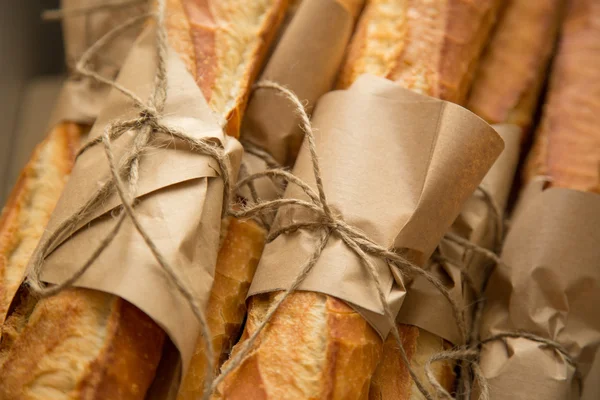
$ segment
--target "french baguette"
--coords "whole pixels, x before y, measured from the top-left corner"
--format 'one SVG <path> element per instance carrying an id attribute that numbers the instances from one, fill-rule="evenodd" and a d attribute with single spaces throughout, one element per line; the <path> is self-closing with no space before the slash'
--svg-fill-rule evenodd
<path id="1" fill-rule="evenodd" d="M 470 109 L 491 123 L 513 123 L 524 129 L 528 128 L 535 112 L 545 74 L 558 29 L 562 7 L 562 1 L 556 0 L 533 2 L 525 0 L 513 0 L 506 4 L 489 43 L 476 70 L 475 77 L 467 102 Z M 392 366 L 402 363 L 400 354 L 394 341 L 388 338 L 384 346 L 386 355 L 379 366 L 373 379 L 370 399 L 420 399 L 422 396 L 415 385 L 407 385 L 412 381 L 406 369 L 398 369 Z M 414 337 L 410 346 L 404 347 L 421 382 L 428 382 L 423 369 L 426 361 L 433 355 L 449 348 L 449 344 L 440 338 L 424 330 L 409 325 L 400 325 L 399 329 L 409 338 Z M 450 364 L 438 362 L 433 364 L 434 374 L 440 383 L 448 390 L 452 388 L 454 375 Z M 521 71 L 524 66 L 528 66 L 526 71 Z"/>
<path id="2" fill-rule="evenodd" d="M 600 135 L 597 130 L 600 119 L 600 53 L 598 45 L 598 38 L 600 34 L 600 3 L 592 0 L 573 0 L 569 4 L 565 22 L 563 24 L 559 47 L 552 67 L 549 91 L 544 109 L 541 123 L 536 132 L 535 140 L 524 171 L 524 181 L 529 181 L 536 176 L 543 175 L 550 177 L 550 186 L 586 191 L 592 191 L 600 186 Z"/>
<path id="3" fill-rule="evenodd" d="M 338 68 L 343 58 L 343 50 L 334 55 L 332 48 L 345 48 L 350 37 L 352 28 L 363 4 L 362 0 L 304 0 L 296 7 L 296 19 L 292 20 L 267 65 L 263 76 L 284 85 L 299 94 L 309 107 L 313 106 L 317 99 L 333 86 Z M 245 299 L 265 244 L 266 230 L 253 220 L 242 221 L 230 217 L 223 226 L 224 240 L 218 255 L 214 282 L 209 301 L 207 314 L 215 353 L 215 374 L 226 360 L 232 347 L 238 339 L 246 313 Z M 273 102 L 281 103 L 281 99 L 270 93 L 256 93 L 250 100 L 247 116 L 242 125 L 242 139 L 253 142 L 270 152 L 281 165 L 292 165 L 300 146 L 302 133 L 298 128 L 298 118 L 286 104 L 278 109 L 279 113 L 277 123 L 266 114 L 265 108 L 273 109 Z M 201 392 L 205 376 L 206 358 L 203 340 L 199 340 L 186 377 L 179 392 L 179 400 L 196 399 Z M 333 7 L 341 7 L 350 23 L 345 32 L 337 32 L 334 37 L 326 26 L 313 27 L 328 16 L 317 15 Z M 310 34 L 319 44 L 301 41 Z M 295 64 L 292 69 L 285 60 L 293 59 Z M 277 129 L 278 139 L 270 134 Z M 313 75 L 304 72 L 310 67 Z M 327 50 L 327 61 L 322 55 Z"/>
<path id="4" fill-rule="evenodd" d="M 468 108 L 490 123 L 506 123 L 515 124 L 525 130 L 530 128 L 551 57 L 560 23 L 564 1 L 560 0 L 544 0 L 536 1 L 510 0 L 507 5 L 494 34 L 493 40 L 486 51 L 479 66 L 467 104 Z"/>
<path id="5" fill-rule="evenodd" d="M 71 289 L 39 302 L 29 316 L 23 331 L 8 350 L 5 362 L 0 368 L 0 399 L 77 399 L 100 398 L 143 399 L 153 379 L 161 354 L 165 334 L 151 319 L 129 303 L 114 296 L 87 289 Z M 267 49 L 286 7 L 286 0 L 264 0 L 244 3 L 232 0 L 215 0 L 200 2 L 188 0 L 167 0 L 167 28 L 170 44 L 182 58 L 215 113 L 222 116 L 226 132 L 233 136 L 238 136 L 240 121 L 252 82 L 258 72 Z"/>
<path id="6" fill-rule="evenodd" d="M 295 292 L 286 299 L 256 342 L 256 347 L 248 357 L 222 384 L 215 395 L 216 399 L 236 399 L 244 397 L 255 399 L 367 399 L 372 375 L 382 356 L 383 344 L 377 333 L 358 313 L 341 301 L 326 295 L 310 292 Z M 338 87 L 347 88 L 360 74 L 370 73 L 396 81 L 401 85 L 419 92 L 455 102 L 463 102 L 474 72 L 474 67 L 493 24 L 500 2 L 495 0 L 473 1 L 443 1 L 373 0 L 368 3 L 361 16 L 338 82 Z M 249 301 L 248 321 L 244 329 L 241 343 L 250 336 L 281 292 L 253 296 Z M 414 327 L 400 326 L 408 351 L 415 348 L 418 335 Z M 406 380 L 405 389 L 410 387 L 410 381 Z M 446 373 L 451 374 L 451 368 L 445 368 Z M 438 338 L 439 346 L 444 341 Z"/>

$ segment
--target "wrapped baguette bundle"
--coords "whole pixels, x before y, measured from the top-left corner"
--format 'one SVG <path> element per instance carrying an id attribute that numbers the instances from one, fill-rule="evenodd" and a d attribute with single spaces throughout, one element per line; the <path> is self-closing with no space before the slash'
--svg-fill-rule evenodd
<path id="1" fill-rule="evenodd" d="M 73 75 L 65 82 L 52 115 L 48 137 L 36 147 L 28 163 L 23 169 L 0 218 L 0 325 L 5 321 L 16 293 L 23 279 L 27 264 L 40 238 L 69 175 L 82 137 L 96 118 L 108 91 L 105 86 L 96 84 L 87 78 Z M 145 6 L 131 4 L 108 10 L 95 10 L 89 15 L 72 16 L 64 20 L 63 29 L 66 58 L 70 70 L 88 47 L 111 29 L 114 23 L 121 24 L 138 14 L 143 14 Z M 101 74 L 109 78 L 115 77 L 137 33 L 135 29 L 130 29 L 120 36 L 114 47 L 104 53 L 101 62 L 97 60 Z M 63 0 L 63 7 L 67 9 L 105 5 L 108 0 Z"/>
<path id="2" fill-rule="evenodd" d="M 0 370 L 0 398 L 21 399 L 68 399 L 101 398 L 137 399 L 175 395 L 181 374 L 180 364 L 186 369 L 200 328 L 190 306 L 155 260 L 129 221 L 125 221 L 113 240 L 75 284 L 78 288 L 61 290 L 57 295 L 41 299 L 19 324 L 21 332 L 6 350 Z M 220 145 L 234 168 L 239 162 L 241 147 L 222 133 L 220 122 L 225 121 L 225 131 L 236 136 L 251 86 L 287 5 L 284 0 L 270 0 L 248 3 L 220 0 L 205 2 L 168 0 L 165 13 L 169 46 L 166 57 L 166 101 L 160 122 L 172 129 L 180 130 L 198 140 L 208 140 Z M 157 132 L 156 145 L 142 155 L 136 196 L 140 196 L 136 209 L 140 222 L 168 263 L 177 267 L 179 275 L 192 284 L 199 303 L 204 306 L 210 289 L 219 240 L 223 183 L 219 176 L 224 172 L 213 158 L 193 152 L 189 145 L 172 138 L 165 139 Z M 67 235 L 49 236 L 84 205 L 110 177 L 104 151 L 93 144 L 80 154 L 70 179 L 32 259 L 43 258 L 42 280 L 52 283 L 61 283 L 81 267 L 115 223 L 110 214 L 118 211 L 121 203 L 115 192 L 98 204 L 93 204 Z M 144 101 L 155 89 L 157 64 L 156 25 L 150 22 L 138 38 L 119 75 L 118 82 Z M 113 88 L 91 133 L 96 139 L 111 122 L 140 114 L 131 101 Z M 118 163 L 136 136 L 130 131 L 114 140 L 114 155 Z"/>
<path id="3" fill-rule="evenodd" d="M 388 149 L 372 137 L 385 135 L 385 119 L 398 120 L 386 114 L 378 114 L 375 132 L 370 136 L 372 119 L 366 118 L 358 110 L 390 109 L 374 100 L 377 95 L 397 100 L 395 110 L 409 122 L 397 123 L 403 130 L 420 117 L 410 114 L 419 97 L 410 97 L 401 85 L 419 92 L 456 101 L 464 101 L 474 67 L 494 21 L 499 2 L 480 2 L 476 5 L 464 2 L 437 3 L 369 1 L 359 22 L 340 81 L 340 87 L 346 88 L 362 73 L 368 72 L 397 81 L 400 85 L 365 77 L 345 92 L 328 94 L 320 103 L 329 105 L 317 109 L 313 122 L 326 145 L 318 160 L 327 165 L 325 185 L 328 197 L 336 198 L 335 209 L 358 218 L 362 214 L 344 202 L 353 191 L 343 181 L 358 179 L 348 160 L 370 170 L 373 145 Z M 365 289 L 356 290 L 360 295 L 343 285 L 359 284 L 365 287 L 370 279 L 366 271 L 355 271 L 357 260 L 336 255 L 344 246 L 337 241 L 331 250 L 326 247 L 312 279 L 310 274 L 300 286 L 301 291 L 293 292 L 284 302 L 258 337 L 256 346 L 245 359 L 218 388 L 214 397 L 231 399 L 246 396 L 253 398 L 367 398 L 371 376 L 381 356 L 382 342 L 379 329 L 386 324 L 373 328 L 382 318 L 380 309 L 374 312 L 377 295 L 371 286 L 369 310 L 359 305 Z M 310 256 L 310 234 L 299 233 L 290 238 L 279 237 L 267 245 L 250 291 L 248 320 L 241 340 L 232 353 L 233 359 L 262 322 L 269 309 L 283 294 L 272 290 L 286 288 L 299 264 Z M 337 96 L 364 97 L 364 102 L 347 100 L 348 111 L 329 110 Z M 303 177 L 310 176 L 307 153 L 304 148 L 293 172 Z M 354 195 L 353 201 L 368 209 L 361 198 L 380 192 L 371 183 Z M 279 210 L 275 225 L 303 219 L 301 214 Z M 378 166 L 377 171 L 390 169 L 409 174 L 421 168 L 411 166 Z M 395 144 L 400 147 L 413 142 L 408 132 L 406 137 L 394 130 Z M 428 212 L 423 209 L 414 211 L 408 207 L 398 214 L 411 215 L 417 221 Z M 381 187 L 389 187 L 408 178 L 404 176 L 387 180 L 375 179 Z M 406 254 L 418 263 L 425 262 L 427 251 L 421 253 L 413 249 Z M 371 222 L 374 226 L 387 226 L 394 217 Z M 412 226 L 396 237 L 403 237 L 414 228 L 416 236 L 420 227 Z M 356 139 L 360 128 L 369 139 Z M 382 209 L 387 208 L 382 197 L 376 203 Z M 344 276 L 340 269 L 356 275 L 351 277 Z M 338 131 L 348 135 L 346 141 L 340 138 Z M 400 160 L 404 157 L 396 154 L 388 158 Z M 286 198 L 298 195 L 289 189 Z M 359 225 L 368 232 L 375 228 Z M 398 207 L 399 196 L 392 202 Z M 399 308 L 401 301 L 391 302 Z M 395 245 L 403 247 L 399 238 Z M 393 289 L 389 298 L 397 296 Z M 230 360 L 222 369 L 229 369 Z M 417 153 L 424 149 L 411 149 Z M 351 303 L 351 307 L 338 299 Z M 318 283 L 319 274 L 324 274 Z"/>
<path id="4" fill-rule="evenodd" d="M 529 127 L 539 99 L 540 91 L 560 22 L 562 2 L 557 0 L 534 2 L 523 0 L 513 0 L 506 5 L 478 66 L 467 103 L 469 108 L 492 124 L 505 141 L 505 149 L 482 182 L 482 187 L 487 193 L 476 192 L 466 203 L 450 232 L 491 251 L 498 251 L 502 238 L 501 220 L 510 191 L 519 156 L 523 134 Z M 421 367 L 434 355 L 448 347 L 446 342 L 460 344 L 471 338 L 471 304 L 475 304 L 489 270 L 490 258 L 469 252 L 461 245 L 444 240 L 439 247 L 439 255 L 450 261 L 432 264 L 430 271 L 437 275 L 451 291 L 454 298 L 465 310 L 466 338 L 461 337 L 448 301 L 435 295 L 435 289 L 425 279 L 416 279 L 411 286 L 397 320 L 412 327 L 401 325 L 403 329 L 413 329 L 415 334 L 405 336 L 406 350 L 416 366 Z M 422 395 L 411 381 L 394 341 L 389 339 L 385 343 L 384 356 L 373 378 L 371 392 L 372 399 L 422 398 Z M 451 391 L 453 373 L 443 361 L 433 365 L 435 376 L 446 390 Z M 520 72 L 524 61 L 533 68 L 525 74 Z M 461 268 L 468 275 L 474 287 L 462 277 Z"/>
<path id="5" fill-rule="evenodd" d="M 276 82 L 294 91 L 306 104 L 310 110 L 318 98 L 332 88 L 356 19 L 362 7 L 362 1 L 332 0 L 304 0 L 297 5 L 294 16 L 280 40 L 260 79 Z M 216 374 L 239 337 L 246 312 L 245 302 L 247 293 L 265 244 L 266 228 L 256 220 L 241 220 L 229 216 L 221 227 L 224 237 L 218 254 L 213 287 L 208 301 L 207 314 L 215 356 L 214 365 Z M 281 165 L 292 166 L 300 146 L 304 134 L 299 125 L 298 117 L 294 109 L 276 92 L 260 88 L 251 97 L 242 123 L 241 138 L 266 151 Z M 179 399 L 198 399 L 204 385 L 206 356 L 204 340 L 199 339 L 186 376 L 179 391 Z M 268 167 L 264 160 L 247 151 L 242 158 L 248 173 L 260 172 Z M 269 180 L 256 181 L 256 189 L 260 199 L 274 199 L 280 194 Z M 244 190 L 239 194 L 244 201 L 252 201 L 251 194 Z"/>
<path id="6" fill-rule="evenodd" d="M 597 2 L 577 0 L 569 2 L 558 49 L 552 69 L 549 91 L 542 119 L 525 172 L 525 179 L 529 184 L 522 193 L 502 255 L 506 266 L 498 267 L 491 278 L 486 291 L 487 299 L 482 321 L 481 338 L 484 342 L 481 354 L 481 367 L 487 380 L 492 399 L 533 399 L 598 398 L 598 392 L 586 391 L 588 382 L 593 385 L 600 373 L 593 361 L 600 345 L 600 319 L 593 305 L 598 303 L 600 291 L 599 250 L 600 197 L 596 194 L 581 192 L 594 192 L 599 184 L 600 142 L 597 130 L 599 107 L 598 67 L 600 63 L 600 53 L 597 45 L 600 9 Z M 506 333 L 517 333 L 514 337 L 493 338 Z"/>

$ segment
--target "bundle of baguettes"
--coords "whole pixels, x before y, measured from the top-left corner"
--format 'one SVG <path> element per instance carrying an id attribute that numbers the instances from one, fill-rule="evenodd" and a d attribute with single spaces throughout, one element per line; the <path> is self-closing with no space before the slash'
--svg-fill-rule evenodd
<path id="1" fill-rule="evenodd" d="M 560 22 L 562 0 L 532 2 L 525 0 L 512 0 L 506 5 L 478 66 L 466 106 L 491 123 L 513 124 L 521 128 L 501 131 L 506 144 L 505 153 L 512 150 L 513 154 L 503 154 L 482 183 L 502 212 L 506 204 L 519 155 L 520 143 L 524 134 L 529 128 L 540 97 L 540 93 Z M 405 369 L 396 342 L 388 338 L 384 346 L 384 356 L 376 371 L 372 381 L 370 397 L 374 399 L 415 399 L 423 397 Z M 490 214 L 489 206 L 484 207 L 481 220 L 474 217 L 481 213 L 481 193 L 476 193 L 464 208 L 452 231 L 477 244 L 492 250 L 501 237 L 492 237 L 501 233 L 494 228 L 498 222 Z M 405 333 L 405 349 L 421 380 L 427 382 L 422 366 L 432 356 L 448 347 L 445 342 L 431 333 L 432 329 L 422 329 L 402 324 L 401 328 Z M 453 260 L 466 260 L 465 270 L 473 274 L 472 280 L 481 285 L 486 258 L 469 258 L 449 243 L 440 249 L 442 255 Z M 430 325 L 439 329 L 445 314 L 450 316 L 451 310 L 439 306 L 437 317 L 420 318 L 412 312 L 405 314 L 401 311 L 397 321 L 408 322 L 418 319 L 420 328 Z M 453 385 L 453 374 L 448 365 L 441 362 L 433 365 L 436 378 L 449 392 Z M 421 296 L 414 300 L 410 291 L 404 306 L 419 309 L 415 302 L 424 301 Z M 463 284 L 454 281 L 459 297 L 463 290 Z M 475 298 L 464 298 L 465 304 L 470 304 Z"/>
<path id="2" fill-rule="evenodd" d="M 339 86 L 346 89 L 360 74 L 369 73 L 390 79 L 405 87 L 421 93 L 458 103 L 464 102 L 474 74 L 474 69 L 492 28 L 501 2 L 488 0 L 472 2 L 464 1 L 439 1 L 429 2 L 392 0 L 367 2 L 349 50 L 347 60 L 339 78 Z M 252 365 L 246 363 L 243 370 L 237 370 L 223 384 L 217 394 L 216 398 L 232 398 L 243 389 L 258 386 L 262 389 L 252 393 L 252 398 L 275 398 L 285 393 L 304 393 L 305 398 L 321 398 L 329 394 L 333 398 L 366 398 L 369 391 L 369 383 L 382 354 L 382 340 L 371 326 L 356 312 L 343 302 L 333 297 L 313 292 L 294 292 L 286 300 L 274 316 L 269 329 L 262 332 L 259 338 L 261 345 L 252 352 Z M 248 316 L 241 343 L 250 336 L 279 294 L 275 293 L 250 297 Z M 414 348 L 419 331 L 412 327 L 402 327 L 403 339 L 412 342 L 407 348 Z M 404 381 L 405 389 L 409 391 L 410 381 Z M 401 367 L 393 371 L 401 374 Z M 444 340 L 433 338 L 436 343 Z M 303 367 L 291 368 L 292 364 Z"/>
<path id="3" fill-rule="evenodd" d="M 80 143 L 97 116 L 108 93 L 107 89 L 79 76 L 72 76 L 65 83 L 57 100 L 50 123 L 51 127 L 47 137 L 36 148 L 21 173 L 0 217 L 0 323 L 2 327 L 2 341 L 0 345 L 0 365 L 24 325 L 26 316 L 36 302 L 18 291 L 24 277 L 26 267 L 65 185 L 71 171 Z M 87 48 L 111 29 L 114 24 L 121 24 L 139 14 L 144 14 L 144 4 L 125 4 L 119 8 L 102 9 L 109 0 L 62 0 L 63 8 L 100 7 L 92 15 L 74 16 L 63 21 L 63 33 L 67 63 L 71 69 Z M 100 69 L 102 76 L 114 79 L 137 34 L 137 29 L 130 29 L 115 41 L 115 47 L 104 52 Z"/>
<path id="4" fill-rule="evenodd" d="M 0 369 L 0 398 L 20 399 L 39 398 L 68 399 L 99 398 L 143 399 L 155 376 L 156 369 L 160 361 L 165 334 L 162 329 L 140 310 L 119 297 L 97 291 L 79 288 L 62 291 L 57 295 L 40 301 L 13 321 L 7 329 L 16 333 L 13 340 L 2 342 L 3 360 Z M 226 121 L 226 132 L 237 137 L 241 119 L 252 83 L 260 69 L 262 60 L 288 3 L 284 0 L 267 0 L 255 2 L 241 2 L 226 0 L 216 0 L 200 3 L 187 0 L 168 0 L 166 15 L 169 42 L 183 60 L 212 109 Z M 43 225 L 47 220 L 36 219 L 34 205 L 17 199 L 17 204 L 11 202 L 11 207 L 24 209 L 34 215 L 30 220 L 36 225 Z M 3 241 L 26 231 L 29 220 L 16 227 L 4 225 Z"/>
<path id="5" fill-rule="evenodd" d="M 261 79 L 274 81 L 290 89 L 306 102 L 306 107 L 310 109 L 319 97 L 332 88 L 356 19 L 362 6 L 362 1 L 326 0 L 303 0 L 296 8 L 294 15 L 263 72 Z M 266 231 L 256 220 L 243 220 L 230 217 L 225 220 L 222 227 L 223 241 L 218 255 L 214 281 L 207 307 L 207 316 L 215 352 L 214 366 L 217 373 L 239 336 L 246 312 L 245 299 L 265 243 Z M 254 93 L 249 102 L 247 111 L 242 122 L 241 136 L 245 141 L 253 143 L 269 153 L 281 165 L 291 166 L 297 154 L 303 134 L 298 125 L 298 117 L 294 111 L 276 92 L 262 90 Z M 204 340 L 199 338 L 196 350 L 179 392 L 179 399 L 196 399 L 202 392 L 205 377 L 206 357 Z M 257 185 L 258 196 L 268 199 L 272 194 L 266 193 Z M 255 160 L 249 159 L 252 155 L 244 154 L 248 169 Z"/>
<path id="6" fill-rule="evenodd" d="M 600 4 L 590 0 L 571 0 L 568 4 L 559 44 L 552 68 L 547 98 L 524 173 L 524 180 L 528 185 L 522 194 L 503 253 L 503 258 L 510 268 L 498 269 L 491 279 L 486 292 L 488 299 L 483 315 L 482 340 L 507 331 L 525 331 L 559 344 L 561 349 L 521 337 L 504 338 L 482 345 L 481 368 L 489 384 L 491 399 L 527 398 L 531 399 L 598 398 L 598 367 L 592 363 L 597 358 L 600 341 L 600 327 L 598 315 L 592 304 L 597 304 L 600 287 L 598 240 L 599 196 L 580 192 L 596 192 L 600 182 L 600 135 L 598 129 L 600 110 Z M 516 381 L 527 383 L 522 387 L 514 385 Z M 539 318 L 541 308 L 545 317 Z"/>
<path id="7" fill-rule="evenodd" d="M 91 83 L 87 78 L 72 76 L 65 82 L 50 122 L 52 126 L 46 139 L 36 147 L 27 164 L 23 169 L 3 211 L 0 221 L 0 230 L 2 234 L 0 241 L 0 278 L 2 282 L 0 293 L 0 324 L 4 322 L 15 294 L 22 281 L 26 266 L 34 250 L 71 170 L 80 141 L 96 118 L 107 93 L 107 88 Z M 64 8 L 101 7 L 93 15 L 76 16 L 66 19 L 63 24 L 63 33 L 67 63 L 71 69 L 78 59 L 91 44 L 109 31 L 114 24 L 120 24 L 135 16 L 144 12 L 144 6 L 139 4 L 128 4 L 109 10 L 102 9 L 109 0 L 62 0 Z M 116 41 L 116 46 L 103 54 L 100 73 L 110 79 L 115 77 L 137 33 L 136 29 L 130 29 Z"/>

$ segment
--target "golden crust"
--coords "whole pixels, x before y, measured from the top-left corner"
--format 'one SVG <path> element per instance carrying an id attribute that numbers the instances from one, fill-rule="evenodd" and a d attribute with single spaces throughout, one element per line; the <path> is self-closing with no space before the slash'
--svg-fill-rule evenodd
<path id="1" fill-rule="evenodd" d="M 30 160 L 21 172 L 17 182 L 0 217 L 0 324 L 4 322 L 12 300 L 23 278 L 27 264 L 41 236 L 71 171 L 83 128 L 75 123 L 63 123 L 56 126 L 45 140 L 36 147 Z"/>
<path id="2" fill-rule="evenodd" d="M 371 383 L 371 388 L 369 396 L 369 400 L 420 400 L 424 398 L 409 373 L 408 369 L 403 361 L 394 338 L 390 334 L 384 344 L 384 356 L 378 366 Z M 410 325 L 398 324 L 397 326 L 402 339 L 403 346 L 411 366 L 421 382 L 422 382 L 431 394 L 435 391 L 429 383 L 424 371 L 425 364 L 431 356 L 450 348 L 451 344 L 439 337 L 429 332 Z M 441 385 L 451 393 L 455 378 L 452 362 L 445 361 L 432 364 L 433 374 Z"/>
<path id="3" fill-rule="evenodd" d="M 226 121 L 225 130 L 230 136 L 238 137 L 242 117 L 249 95 L 251 86 L 259 72 L 271 42 L 284 15 L 288 0 L 257 0 L 240 5 L 239 1 L 229 0 L 203 0 L 199 1 L 169 0 L 167 21 L 170 43 L 182 57 L 211 107 Z"/>
<path id="4" fill-rule="evenodd" d="M 311 398 L 346 399 L 350 398 L 367 399 L 370 377 L 367 372 L 374 369 L 381 355 L 382 341 L 365 320 L 344 303 L 332 297 L 310 292 L 297 292 L 285 300 L 259 338 L 256 349 L 217 389 L 213 399 L 246 399 L 251 392 L 253 400 L 268 399 L 307 399 Z M 281 292 L 252 296 L 249 302 L 248 318 L 241 341 L 233 350 L 234 354 L 264 318 L 268 308 Z"/>
<path id="5" fill-rule="evenodd" d="M 209 299 L 207 310 L 207 315 L 209 327 L 212 337 L 211 339 L 215 353 L 215 375 L 227 357 L 232 347 L 239 336 L 246 312 L 245 298 L 263 250 L 266 236 L 266 231 L 253 221 L 240 221 L 230 217 L 226 226 L 226 234 L 219 252 L 215 272 L 215 278 Z M 203 340 L 199 338 L 194 355 L 190 362 L 190 366 L 180 388 L 178 400 L 196 400 L 202 393 L 206 371 L 206 357 Z"/>
<path id="6" fill-rule="evenodd" d="M 567 14 L 564 22 L 558 51 L 552 68 L 550 86 L 541 123 L 537 130 L 534 146 L 530 154 L 524 173 L 526 182 L 539 174 L 551 177 L 551 186 L 587 191 L 600 186 L 600 138 L 598 131 L 600 120 L 600 52 L 597 45 L 600 34 L 600 3 L 588 0 L 574 0 L 569 3 Z"/>
<path id="7" fill-rule="evenodd" d="M 426 2 L 415 0 L 374 0 L 368 4 L 360 19 L 356 33 L 350 46 L 346 62 L 339 79 L 338 86 L 343 88 L 349 86 L 360 74 L 369 73 L 396 81 L 404 87 L 429 95 L 462 104 L 472 80 L 474 68 L 493 26 L 500 3 L 498 0 L 437 0 Z"/>
<path id="8" fill-rule="evenodd" d="M 24 329 L 12 347 L 8 356 L 0 368 L 0 399 L 102 399 L 106 398 L 131 399 L 143 399 L 147 388 L 154 377 L 155 369 L 162 352 L 163 333 L 147 316 L 121 299 L 101 292 L 84 289 L 68 289 L 55 296 L 38 302 Z"/>
<path id="9" fill-rule="evenodd" d="M 478 68 L 468 102 L 467 107 L 490 123 L 513 123 L 527 130 L 531 124 L 557 34 L 562 12 L 562 0 L 540 0 L 538 1 L 512 1 L 506 8 Z"/>

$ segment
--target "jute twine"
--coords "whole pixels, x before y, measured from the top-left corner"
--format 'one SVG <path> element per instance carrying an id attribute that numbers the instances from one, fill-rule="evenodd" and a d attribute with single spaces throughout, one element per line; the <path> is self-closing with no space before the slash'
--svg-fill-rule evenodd
<path id="1" fill-rule="evenodd" d="M 52 296 L 73 285 L 89 268 L 116 237 L 126 218 L 131 221 L 158 263 L 164 270 L 180 294 L 186 299 L 199 322 L 207 356 L 207 369 L 206 382 L 210 383 L 213 379 L 213 357 L 214 352 L 204 311 L 200 305 L 195 294 L 173 266 L 166 260 L 136 216 L 135 211 L 137 185 L 139 180 L 139 166 L 145 151 L 151 147 L 151 140 L 158 135 L 164 135 L 170 139 L 176 138 L 186 144 L 190 150 L 200 155 L 208 155 L 218 163 L 223 181 L 223 216 L 225 216 L 230 203 L 231 182 L 230 181 L 231 169 L 229 161 L 221 145 L 205 138 L 197 139 L 161 123 L 161 117 L 167 97 L 167 36 L 164 22 L 165 10 L 165 0 L 157 0 L 156 12 L 135 17 L 116 27 L 103 36 L 86 51 L 75 67 L 75 73 L 107 85 L 120 92 L 132 101 L 134 107 L 139 110 L 138 116 L 128 120 L 116 120 L 108 124 L 101 136 L 87 143 L 79 152 L 79 156 L 93 147 L 102 144 L 110 168 L 111 178 L 99 188 L 85 204 L 59 226 L 39 248 L 26 279 L 26 284 L 33 295 L 39 298 Z M 96 53 L 113 40 L 122 32 L 149 18 L 153 18 L 156 23 L 157 68 L 152 92 L 147 102 L 128 89 L 88 68 L 89 61 Z M 122 202 L 114 227 L 100 242 L 88 259 L 74 274 L 59 284 L 50 286 L 41 281 L 40 276 L 45 258 L 57 240 L 73 233 L 80 222 L 86 218 L 111 195 L 116 192 Z M 127 132 L 134 132 L 134 139 L 120 161 L 115 159 L 112 142 Z M 92 8 L 65 10 L 55 15 L 64 16 L 93 12 Z M 209 400 L 212 387 L 208 384 L 204 388 L 203 399 Z M 132 2 L 121 2 L 120 6 L 128 5 Z M 110 5 L 116 7 L 120 5 L 115 2 Z"/>
<path id="2" fill-rule="evenodd" d="M 415 384 L 427 400 L 439 397 L 453 399 L 436 379 L 431 367 L 432 363 L 445 360 L 462 360 L 470 363 L 473 374 L 481 388 L 481 399 L 489 400 L 489 389 L 477 361 L 479 344 L 511 337 L 521 337 L 541 343 L 560 352 L 570 364 L 576 365 L 565 348 L 558 343 L 526 332 L 506 333 L 491 337 L 475 346 L 467 344 L 472 339 L 459 306 L 442 283 L 430 273 L 408 261 L 394 250 L 384 248 L 344 221 L 342 216 L 333 213 L 328 204 L 321 176 L 313 129 L 306 111 L 297 96 L 288 89 L 274 82 L 263 81 L 256 84 L 254 89 L 276 90 L 294 104 L 307 140 L 317 188 L 317 192 L 291 173 L 268 162 L 269 170 L 246 176 L 237 183 L 236 190 L 260 178 L 280 179 L 301 188 L 310 200 L 284 199 L 261 201 L 255 189 L 252 193 L 254 203 L 239 210 L 229 210 L 228 214 L 238 218 L 255 218 L 289 206 L 304 207 L 319 217 L 316 222 L 292 224 L 270 232 L 267 241 L 271 241 L 280 235 L 303 229 L 319 232 L 319 239 L 313 252 L 291 284 L 271 306 L 262 322 L 224 367 L 218 377 L 213 377 L 213 350 L 206 318 L 194 293 L 162 255 L 135 215 L 135 197 L 139 175 L 139 164 L 145 150 L 149 148 L 151 139 L 157 134 L 169 135 L 186 143 L 192 151 L 215 158 L 221 170 L 224 186 L 222 215 L 226 215 L 230 202 L 230 165 L 222 147 L 207 139 L 197 139 L 161 124 L 160 119 L 166 100 L 167 77 L 166 72 L 167 39 L 164 24 L 165 0 L 157 0 L 157 12 L 135 17 L 116 27 L 101 38 L 88 49 L 77 64 L 75 70 L 79 74 L 110 86 L 128 97 L 139 111 L 139 116 L 130 120 L 110 122 L 101 136 L 89 142 L 80 150 L 79 155 L 96 145 L 103 144 L 112 177 L 92 197 L 85 205 L 61 224 L 41 247 L 26 280 L 31 293 L 41 298 L 54 295 L 74 284 L 98 258 L 117 235 L 125 218 L 129 218 L 160 265 L 190 305 L 201 326 L 201 332 L 207 355 L 207 374 L 202 398 L 208 400 L 212 392 L 227 375 L 240 365 L 251 350 L 258 337 L 279 307 L 307 276 L 316 263 L 331 236 L 336 235 L 357 255 L 375 283 L 379 299 L 403 360 Z M 421 276 L 433 285 L 449 302 L 466 345 L 436 354 L 425 364 L 426 375 L 436 394 L 431 394 L 417 376 L 408 359 L 392 314 L 387 304 L 379 275 L 369 256 L 380 258 L 404 277 Z M 148 18 L 155 18 L 157 25 L 156 41 L 158 65 L 152 94 L 147 103 L 123 86 L 87 68 L 90 58 L 121 33 Z M 43 262 L 53 244 L 61 238 L 72 233 L 80 222 L 88 216 L 116 190 L 122 202 L 114 227 L 101 241 L 84 265 L 65 281 L 57 285 L 48 286 L 39 279 Z M 127 6 L 141 1 L 117 1 L 104 7 L 95 6 L 46 14 L 47 19 L 86 14 L 102 8 Z M 135 133 L 133 142 L 117 166 L 111 142 L 130 130 Z M 456 235 L 448 234 L 444 238 L 492 259 L 497 265 L 502 262 L 494 252 L 482 248 Z M 472 326 L 479 324 L 481 306 L 475 316 Z M 493 204 L 488 192 L 482 191 L 489 203 Z M 498 224 L 498 237 L 502 238 L 502 226 Z M 502 216 L 498 208 L 494 207 L 496 217 Z"/>

